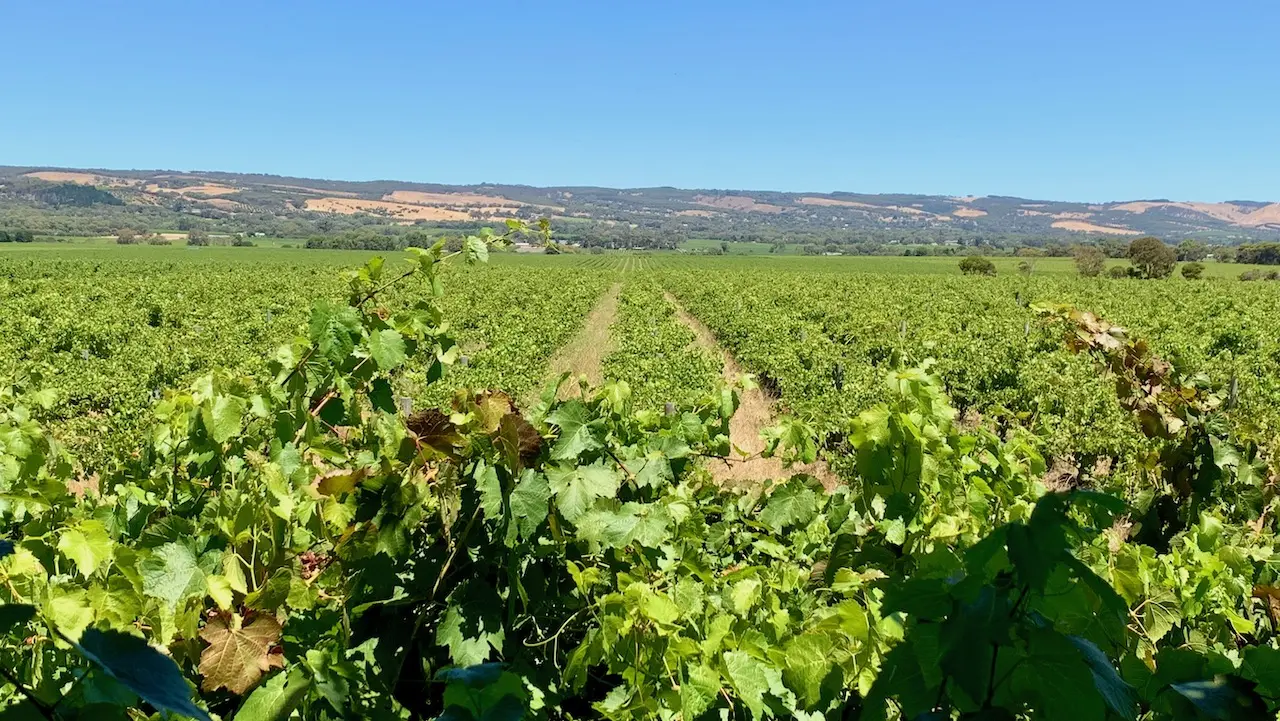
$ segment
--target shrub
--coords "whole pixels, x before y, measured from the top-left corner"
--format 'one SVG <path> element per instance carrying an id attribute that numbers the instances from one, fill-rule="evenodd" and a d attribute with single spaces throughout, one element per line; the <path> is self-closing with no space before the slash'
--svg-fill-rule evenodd
<path id="1" fill-rule="evenodd" d="M 253 247 L 255 246 L 254 242 L 246 238 L 241 237 L 237 237 L 232 241 L 231 246 L 234 247 Z"/>
<path id="2" fill-rule="evenodd" d="M 1240 274 L 1239 279 L 1242 281 L 1253 281 L 1260 280 L 1263 276 L 1261 271 L 1255 269 L 1246 271 Z"/>
<path id="3" fill-rule="evenodd" d="M 188 235 L 187 242 L 188 246 L 199 246 L 201 247 L 210 245 L 210 237 L 208 231 L 196 229 L 198 230 L 191 230 Z"/>
<path id="4" fill-rule="evenodd" d="M 1181 269 L 1181 273 L 1184 278 L 1190 280 L 1196 280 L 1201 278 L 1204 272 L 1205 268 L 1204 264 L 1199 262 L 1188 262 Z"/>
<path id="5" fill-rule="evenodd" d="M 1117 266 L 1110 268 L 1107 272 L 1107 277 L 1114 279 L 1122 279 L 1136 276 L 1136 274 L 1132 268 L 1128 268 L 1121 266 Z"/>
<path id="6" fill-rule="evenodd" d="M 138 233 L 134 230 L 129 228 L 125 228 L 118 231 L 116 237 L 117 244 L 125 245 L 137 243 Z"/>
<path id="7" fill-rule="evenodd" d="M 959 267 L 962 273 L 966 275 L 979 275 L 992 276 L 996 275 L 996 269 L 993 262 L 985 257 L 975 255 L 973 256 L 967 256 L 959 262 Z"/>
<path id="8" fill-rule="evenodd" d="M 1024 260 L 1019 262 L 1017 269 L 1023 275 L 1031 275 L 1034 269 L 1033 264 L 1028 261 Z"/>

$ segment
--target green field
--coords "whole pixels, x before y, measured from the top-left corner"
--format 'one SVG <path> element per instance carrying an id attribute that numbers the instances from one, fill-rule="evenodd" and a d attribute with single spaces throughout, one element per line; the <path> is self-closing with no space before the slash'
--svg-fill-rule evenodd
<path id="1" fill-rule="evenodd" d="M 819 257 L 748 252 L 721 257 L 674 253 L 492 254 L 478 238 L 457 259 L 275 247 L 124 246 L 90 240 L 0 247 L 0 597 L 22 632 L 0 645 L 0 664 L 28 672 L 32 644 L 55 669 L 74 664 L 76 649 L 52 637 L 146 639 L 201 689 L 175 712 L 231 719 L 435 718 L 447 707 L 548 719 L 844 718 L 884 712 L 914 718 L 1061 718 L 1202 719 L 1197 693 L 1230 688 L 1237 707 L 1269 708 L 1272 662 L 1280 670 L 1280 543 L 1276 539 L 1280 466 L 1280 283 L 1237 281 L 1247 266 L 1209 263 L 1203 281 L 1079 278 L 1072 260 L 995 258 L 995 277 L 961 275 L 956 257 Z M 124 672 L 70 689 L 86 708 L 139 704 Z M 0 689 L 13 709 L 34 703 Z M 242 650 L 216 661 L 230 638 Z"/>

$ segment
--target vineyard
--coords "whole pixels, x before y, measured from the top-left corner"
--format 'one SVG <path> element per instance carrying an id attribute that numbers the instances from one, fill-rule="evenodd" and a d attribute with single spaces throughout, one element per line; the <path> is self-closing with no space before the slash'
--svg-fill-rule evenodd
<path id="1" fill-rule="evenodd" d="M 1280 442 L 1280 283 L 1082 278 L 1060 271 L 967 278 L 931 259 L 791 260 L 631 255 L 519 256 L 497 252 L 516 238 L 547 241 L 549 230 L 513 222 L 505 233 L 470 236 L 457 254 L 438 246 L 384 259 L 361 253 L 246 249 L 244 254 L 9 251 L 0 263 L 0 720 L 185 718 L 228 721 L 376 719 L 1275 719 L 1280 708 L 1280 544 L 1276 543 Z"/>

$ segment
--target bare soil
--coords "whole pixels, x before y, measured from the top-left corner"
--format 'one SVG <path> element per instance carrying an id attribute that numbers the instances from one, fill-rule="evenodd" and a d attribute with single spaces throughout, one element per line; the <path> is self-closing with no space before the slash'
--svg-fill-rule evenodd
<path id="1" fill-rule="evenodd" d="M 1152 208 L 1161 207 L 1171 207 L 1200 213 L 1219 220 L 1243 227 L 1255 227 L 1280 222 L 1280 203 L 1275 203 L 1255 209 L 1230 203 L 1167 202 L 1155 201 L 1137 201 L 1113 206 L 1111 210 L 1118 210 L 1141 214 Z"/>
<path id="2" fill-rule="evenodd" d="M 62 171 L 37 171 L 25 174 L 25 177 L 30 177 L 50 182 L 69 183 L 94 186 L 123 187 L 138 185 L 142 182 L 138 180 L 99 175 L 90 173 Z"/>
<path id="3" fill-rule="evenodd" d="M 306 199 L 305 204 L 306 210 L 343 214 L 352 214 L 364 212 L 400 220 L 422 220 L 451 221 L 470 220 L 472 217 L 469 212 L 444 208 L 393 202 L 333 197 Z M 476 208 L 476 210 L 490 210 L 501 212 L 503 208 Z"/>
<path id="4" fill-rule="evenodd" d="M 560 397 L 567 397 L 575 394 L 578 388 L 577 378 L 585 375 L 590 385 L 596 388 L 603 383 L 602 363 L 613 347 L 610 329 L 617 316 L 618 300 L 621 284 L 617 283 L 612 286 L 588 314 L 582 328 L 574 338 L 554 355 L 548 365 L 548 380 L 558 379 L 566 371 L 572 376 L 561 388 Z"/>
<path id="5" fill-rule="evenodd" d="M 778 458 L 763 458 L 758 455 L 766 446 L 760 432 L 776 423 L 776 399 L 758 387 L 741 394 L 739 408 L 730 422 L 730 442 L 749 456 L 746 460 L 711 461 L 709 468 L 716 480 L 724 485 L 745 485 L 767 479 L 784 479 L 797 472 L 806 473 L 818 478 L 829 490 L 839 484 L 839 480 L 824 461 L 786 468 Z M 723 349 L 709 328 L 698 319 L 684 310 L 675 297 L 667 293 L 666 298 L 675 308 L 677 318 L 694 333 L 699 346 L 722 358 L 722 375 L 726 382 L 735 383 L 744 375 L 744 371 L 731 354 Z"/>
<path id="6" fill-rule="evenodd" d="M 1051 223 L 1052 227 L 1073 231 L 1098 233 L 1118 235 L 1141 235 L 1140 232 L 1131 229 L 1100 225 L 1089 222 L 1077 220 L 1058 220 Z"/>

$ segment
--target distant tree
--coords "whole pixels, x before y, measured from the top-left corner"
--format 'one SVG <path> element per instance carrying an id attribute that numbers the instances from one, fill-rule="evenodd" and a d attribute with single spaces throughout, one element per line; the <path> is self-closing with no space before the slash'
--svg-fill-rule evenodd
<path id="1" fill-rule="evenodd" d="M 1030 276 L 1034 270 L 1034 266 L 1032 262 L 1025 260 L 1023 260 L 1018 263 L 1017 269 L 1021 275 Z"/>
<path id="2" fill-rule="evenodd" d="M 1096 246 L 1088 245 L 1078 245 L 1073 248 L 1072 252 L 1077 270 L 1082 277 L 1095 277 L 1101 274 L 1105 268 L 1106 256 L 1104 252 Z"/>
<path id="3" fill-rule="evenodd" d="M 1177 262 L 1177 254 L 1174 250 L 1155 237 L 1147 236 L 1136 240 L 1132 242 L 1126 255 L 1140 276 L 1149 279 L 1159 279 L 1166 278 L 1172 274 Z"/>
<path id="4" fill-rule="evenodd" d="M 1206 267 L 1201 262 L 1190 262 L 1183 265 L 1180 272 L 1185 279 L 1192 280 L 1197 280 L 1201 278 Z"/>
<path id="5" fill-rule="evenodd" d="M 1071 255 L 1071 247 L 1064 242 L 1052 241 L 1045 244 L 1044 249 L 1045 254 L 1050 257 L 1067 257 Z"/>
<path id="6" fill-rule="evenodd" d="M 1257 243 L 1238 246 L 1235 262 L 1247 264 L 1260 264 L 1271 265 L 1280 264 L 1280 243 Z"/>
<path id="7" fill-rule="evenodd" d="M 959 267 L 962 273 L 966 275 L 979 275 L 992 276 L 996 275 L 996 269 L 994 263 L 990 260 L 982 256 L 976 255 L 972 255 L 964 257 L 960 262 Z"/>
<path id="8" fill-rule="evenodd" d="M 730 253 L 730 244 L 726 241 L 721 241 L 720 246 L 722 253 L 726 255 Z"/>
<path id="9" fill-rule="evenodd" d="M 34 242 L 35 236 L 33 232 L 28 230 L 17 230 L 15 231 L 0 231 L 0 243 L 8 242 L 27 243 Z"/>
<path id="10" fill-rule="evenodd" d="M 116 243 L 123 245 L 133 244 L 137 242 L 138 232 L 130 228 L 121 228 L 116 235 Z"/>
<path id="11" fill-rule="evenodd" d="M 1114 266 L 1107 271 L 1107 277 L 1114 279 L 1121 279 L 1133 277 L 1138 277 L 1135 269 L 1122 266 Z"/>
<path id="12" fill-rule="evenodd" d="M 1181 242 L 1177 248 L 1177 260 L 1195 262 L 1202 261 L 1208 256 L 1209 252 L 1208 246 L 1201 242 L 1193 239 L 1188 239 Z"/>
<path id="13" fill-rule="evenodd" d="M 803 247 L 803 253 L 806 255 L 821 255 L 823 251 L 823 247 L 816 244 L 808 244 Z"/>
<path id="14" fill-rule="evenodd" d="M 1254 269 L 1240 273 L 1239 280 L 1244 281 L 1253 281 L 1261 279 L 1263 274 L 1260 270 Z"/>
<path id="15" fill-rule="evenodd" d="M 1100 241 L 1102 249 L 1108 258 L 1123 258 L 1127 257 L 1129 245 L 1122 240 L 1115 238 L 1107 238 Z"/>
<path id="16" fill-rule="evenodd" d="M 210 235 L 206 230 L 195 229 L 188 232 L 187 245 L 201 247 L 210 245 Z"/>
<path id="17" fill-rule="evenodd" d="M 242 236 L 236 236 L 231 243 L 232 247 L 254 247 L 255 243 L 251 240 Z"/>
<path id="18" fill-rule="evenodd" d="M 1236 248 L 1228 246 L 1219 246 L 1214 249 L 1213 255 L 1216 260 L 1220 262 L 1230 263 L 1237 262 L 1237 252 Z"/>

